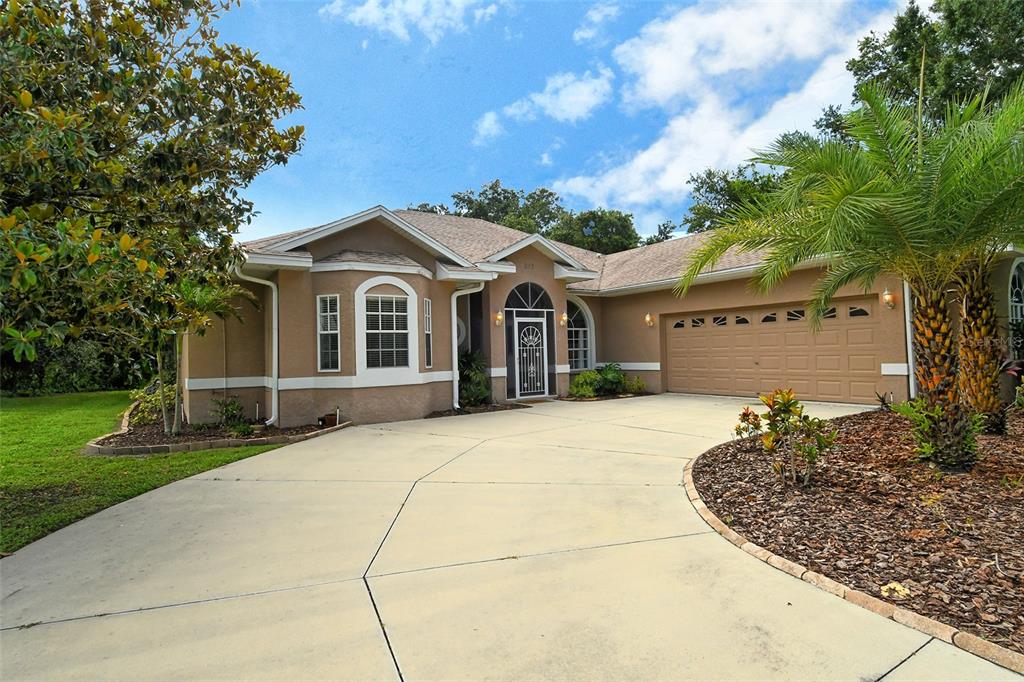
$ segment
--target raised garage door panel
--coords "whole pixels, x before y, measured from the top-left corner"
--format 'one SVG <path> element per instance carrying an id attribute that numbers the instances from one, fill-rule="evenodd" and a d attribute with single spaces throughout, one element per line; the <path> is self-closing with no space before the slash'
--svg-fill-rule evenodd
<path id="1" fill-rule="evenodd" d="M 873 403 L 880 374 L 882 351 L 876 298 L 872 296 L 838 301 L 833 315 L 823 321 L 819 333 L 812 332 L 806 319 L 805 305 L 798 303 L 770 307 L 667 316 L 667 386 L 669 391 L 744 396 L 767 392 L 780 387 L 793 388 L 802 399 Z"/>

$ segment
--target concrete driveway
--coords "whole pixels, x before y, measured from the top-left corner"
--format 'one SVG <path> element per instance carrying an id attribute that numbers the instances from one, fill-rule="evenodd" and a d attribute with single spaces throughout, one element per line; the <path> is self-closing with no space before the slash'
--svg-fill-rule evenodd
<path id="1" fill-rule="evenodd" d="M 344 679 L 348 680 L 601 679 L 1019 679 L 1003 669 L 818 590 L 747 555 L 711 531 L 696 514 L 679 485 L 685 461 L 729 437 L 742 400 L 662 395 L 594 403 L 550 402 L 522 410 L 353 428 L 284 448 L 175 483 L 101 512 L 29 546 L 0 562 L 3 631 L 0 637 L 2 679 Z M 814 405 L 812 412 L 825 417 L 856 410 L 848 406 Z"/>

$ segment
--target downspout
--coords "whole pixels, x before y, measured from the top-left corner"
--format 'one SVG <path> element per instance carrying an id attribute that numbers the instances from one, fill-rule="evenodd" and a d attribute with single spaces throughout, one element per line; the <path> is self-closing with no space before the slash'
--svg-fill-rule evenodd
<path id="1" fill-rule="evenodd" d="M 273 281 L 261 279 L 243 274 L 240 267 L 236 267 L 235 272 L 240 279 L 250 282 L 267 286 L 271 289 L 272 297 L 272 381 L 271 390 L 272 394 L 270 414 L 266 421 L 267 425 L 275 424 L 278 419 L 279 366 L 278 360 L 279 354 L 278 328 L 279 324 L 279 299 L 277 286 Z"/>
<path id="2" fill-rule="evenodd" d="M 452 362 L 452 392 L 453 396 L 452 401 L 455 410 L 460 409 L 459 396 L 458 344 L 457 311 L 457 301 L 458 297 L 479 292 L 483 290 L 484 286 L 484 282 L 480 282 L 471 286 L 453 291 L 451 299 L 451 332 Z M 467 324 L 467 328 L 471 325 Z"/>
<path id="3" fill-rule="evenodd" d="M 913 400 L 917 395 L 917 390 L 915 372 L 915 365 L 913 345 L 912 309 L 913 305 L 912 293 L 908 283 L 904 280 L 903 285 L 906 335 L 909 397 Z"/>

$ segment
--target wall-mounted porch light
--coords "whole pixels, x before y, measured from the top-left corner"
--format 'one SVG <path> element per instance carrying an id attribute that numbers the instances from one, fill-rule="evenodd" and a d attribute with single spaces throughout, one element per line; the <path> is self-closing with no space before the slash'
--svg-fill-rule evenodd
<path id="1" fill-rule="evenodd" d="M 499 310 L 499 311 L 496 312 L 495 317 L 495 325 L 499 327 L 502 323 L 504 318 L 503 316 L 503 312 Z"/>
<path id="2" fill-rule="evenodd" d="M 568 317 L 568 313 L 564 311 L 560 317 L 560 321 L 559 324 L 563 327 L 567 325 Z"/>
<path id="3" fill-rule="evenodd" d="M 645 314 L 644 319 L 645 324 L 649 327 L 653 327 L 655 323 L 654 317 L 649 312 Z"/>
<path id="4" fill-rule="evenodd" d="M 895 295 L 886 288 L 882 293 L 881 296 L 882 301 L 885 306 L 890 309 L 894 309 L 896 305 Z"/>

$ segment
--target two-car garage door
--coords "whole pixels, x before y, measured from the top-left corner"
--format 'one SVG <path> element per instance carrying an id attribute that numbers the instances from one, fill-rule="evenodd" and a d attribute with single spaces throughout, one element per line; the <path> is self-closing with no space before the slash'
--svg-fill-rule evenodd
<path id="1" fill-rule="evenodd" d="M 794 389 L 801 398 L 827 401 L 872 402 L 879 381 L 883 351 L 876 296 L 838 300 L 816 334 L 809 326 L 805 306 L 799 303 L 757 308 L 715 311 L 665 316 L 667 327 L 667 386 L 669 391 L 706 394 L 751 396 L 781 387 Z"/>

